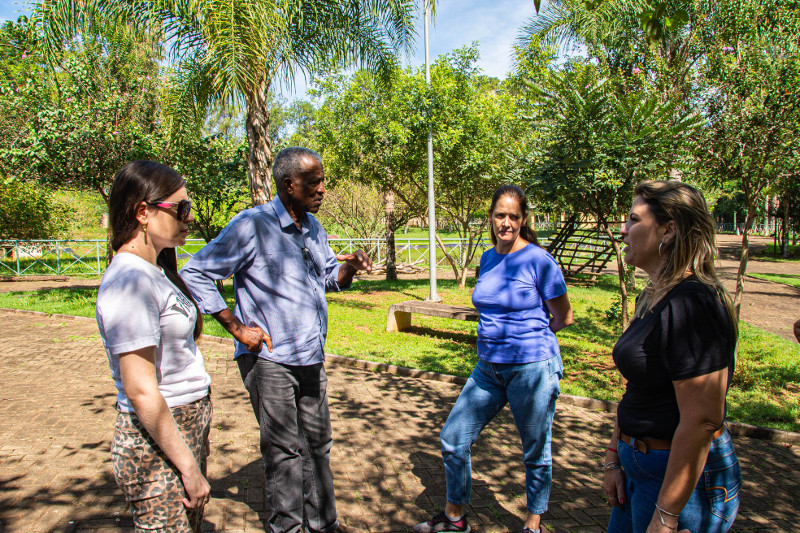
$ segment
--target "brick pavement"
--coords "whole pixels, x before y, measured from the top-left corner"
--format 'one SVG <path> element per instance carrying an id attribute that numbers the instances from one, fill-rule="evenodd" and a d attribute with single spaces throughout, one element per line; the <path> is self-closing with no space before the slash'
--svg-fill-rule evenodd
<path id="1" fill-rule="evenodd" d="M 5 312 L 0 313 L 0 532 L 132 531 L 130 515 L 110 473 L 109 448 L 113 425 L 115 392 L 94 321 Z M 438 432 L 459 390 L 459 385 L 367 371 L 331 363 L 329 389 L 335 441 L 332 458 L 340 514 L 348 524 L 374 532 L 403 531 L 443 504 L 445 487 L 438 447 Z M 213 498 L 207 510 L 206 530 L 229 532 L 263 531 L 261 520 L 266 517 L 256 425 L 227 344 L 201 341 L 213 385 L 214 416 L 209 474 Z M 602 532 L 609 513 L 599 487 L 598 460 L 611 426 L 611 415 L 561 403 L 557 412 L 554 435 L 554 481 L 550 510 L 543 518 L 549 531 Z M 741 511 L 734 531 L 794 531 L 800 499 L 800 447 L 735 437 L 745 477 Z M 517 435 L 507 409 L 486 430 L 474 449 L 474 491 L 470 514 L 478 532 L 520 530 L 524 511 L 524 478 Z"/>

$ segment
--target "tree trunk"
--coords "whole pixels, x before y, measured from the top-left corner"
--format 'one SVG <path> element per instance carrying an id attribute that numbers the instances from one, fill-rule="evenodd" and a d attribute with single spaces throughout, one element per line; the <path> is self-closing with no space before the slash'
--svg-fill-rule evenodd
<path id="1" fill-rule="evenodd" d="M 469 265 L 473 257 L 475 248 L 473 244 L 474 242 L 474 237 L 472 232 L 468 232 L 468 237 L 467 248 L 462 255 L 463 257 L 463 268 L 461 274 L 458 279 L 458 287 L 463 289 L 466 285 L 466 280 L 468 275 Z"/>
<path id="2" fill-rule="evenodd" d="M 446 248 L 438 233 L 436 233 L 435 237 L 440 248 L 443 251 L 445 258 L 451 266 L 453 270 L 455 278 L 458 279 L 460 278 L 460 274 L 458 266 L 456 261 L 451 257 Z"/>
<path id="3" fill-rule="evenodd" d="M 782 255 L 784 258 L 788 258 L 789 234 L 788 235 L 789 203 L 788 195 L 782 200 L 783 206 L 782 235 Z"/>
<path id="4" fill-rule="evenodd" d="M 624 262 L 622 258 L 621 251 L 619 244 L 613 233 L 607 223 L 603 222 L 602 227 L 604 231 L 610 240 L 614 251 L 618 269 L 618 279 L 620 291 L 621 307 L 621 318 L 623 330 L 627 327 L 629 321 L 627 297 L 627 287 Z"/>
<path id="5" fill-rule="evenodd" d="M 270 118 L 268 104 L 268 96 L 269 86 L 263 81 L 253 94 L 248 95 L 247 104 L 246 130 L 249 148 L 247 160 L 248 166 L 248 176 L 252 202 L 253 206 L 264 204 L 272 198 L 272 166 L 273 162 L 272 145 L 269 135 L 270 125 Z"/>
<path id="6" fill-rule="evenodd" d="M 396 261 L 395 238 L 396 223 L 395 210 L 395 195 L 392 190 L 388 189 L 384 191 L 384 204 L 386 221 L 385 225 L 387 249 L 386 254 L 386 281 L 397 281 Z"/>
<path id="7" fill-rule="evenodd" d="M 736 289 L 733 302 L 735 317 L 738 323 L 740 314 L 741 302 L 744 289 L 744 280 L 746 273 L 749 256 L 749 233 L 752 227 L 756 213 L 756 207 L 754 202 L 749 202 L 747 215 L 742 233 L 742 240 L 739 269 L 738 268 L 736 283 Z"/>

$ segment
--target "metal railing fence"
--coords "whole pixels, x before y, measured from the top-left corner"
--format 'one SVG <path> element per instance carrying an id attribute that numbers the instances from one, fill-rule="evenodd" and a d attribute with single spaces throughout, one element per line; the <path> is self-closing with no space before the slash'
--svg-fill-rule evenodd
<path id="1" fill-rule="evenodd" d="M 105 268 L 106 240 L 0 240 L 0 276 L 69 275 L 83 275 L 98 276 L 102 274 Z"/>
<path id="2" fill-rule="evenodd" d="M 0 277 L 15 276 L 65 275 L 76 276 L 101 276 L 105 270 L 106 240 L 0 240 Z M 351 253 L 359 249 L 364 250 L 377 265 L 385 262 L 387 246 L 385 239 L 361 239 L 335 238 L 328 241 L 336 254 Z M 401 263 L 427 265 L 429 254 L 427 239 L 410 239 L 396 238 L 395 243 L 396 262 Z M 468 243 L 467 239 L 441 239 L 448 254 L 462 264 Z M 201 239 L 189 239 L 186 244 L 177 249 L 179 267 L 207 243 Z M 477 249 L 471 263 L 476 265 L 484 251 L 493 245 L 488 239 L 483 239 L 473 244 Z M 447 264 L 443 251 L 437 246 L 436 251 L 437 265 Z"/>
<path id="3" fill-rule="evenodd" d="M 718 233 L 733 233 L 739 235 L 743 232 L 745 225 L 744 223 L 718 223 Z M 774 226 L 763 224 L 753 224 L 749 234 L 754 235 L 769 236 L 773 234 L 775 230 Z"/>

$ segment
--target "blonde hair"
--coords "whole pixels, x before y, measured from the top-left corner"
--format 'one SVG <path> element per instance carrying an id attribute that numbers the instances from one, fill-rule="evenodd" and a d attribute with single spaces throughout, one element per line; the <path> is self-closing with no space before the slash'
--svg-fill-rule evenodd
<path id="1" fill-rule="evenodd" d="M 715 265 L 717 250 L 715 239 L 717 224 L 709 211 L 702 193 L 688 184 L 677 181 L 649 181 L 640 182 L 635 188 L 634 195 L 641 197 L 648 206 L 657 223 L 662 225 L 671 221 L 675 223 L 675 237 L 669 242 L 664 242 L 659 249 L 659 254 L 666 257 L 665 264 L 656 281 L 652 280 L 642 293 L 636 304 L 636 316 L 641 316 L 650 310 L 690 272 L 702 283 L 715 290 L 722 304 L 726 307 L 735 327 L 737 322 L 730 296 L 717 275 Z"/>

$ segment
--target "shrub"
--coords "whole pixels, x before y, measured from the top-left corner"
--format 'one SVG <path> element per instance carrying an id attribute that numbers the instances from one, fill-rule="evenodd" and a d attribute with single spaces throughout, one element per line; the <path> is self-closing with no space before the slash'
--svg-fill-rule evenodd
<path id="1" fill-rule="evenodd" d="M 64 205 L 56 201 L 51 193 L 42 186 L 32 182 L 23 182 L 10 178 L 0 185 L 0 239 L 50 239 L 60 237 L 66 226 L 66 220 L 70 212 Z"/>

